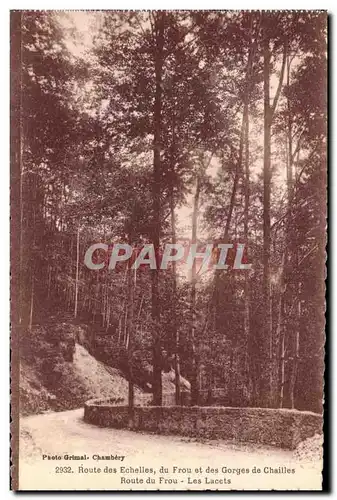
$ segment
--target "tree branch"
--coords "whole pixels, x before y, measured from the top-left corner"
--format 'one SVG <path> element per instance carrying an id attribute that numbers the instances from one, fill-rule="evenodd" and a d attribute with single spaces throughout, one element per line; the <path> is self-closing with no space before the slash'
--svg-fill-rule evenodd
<path id="1" fill-rule="evenodd" d="M 271 120 L 275 112 L 280 95 L 283 83 L 286 62 L 287 50 L 287 43 L 285 42 L 284 46 L 283 57 L 280 76 L 276 93 L 270 111 Z"/>

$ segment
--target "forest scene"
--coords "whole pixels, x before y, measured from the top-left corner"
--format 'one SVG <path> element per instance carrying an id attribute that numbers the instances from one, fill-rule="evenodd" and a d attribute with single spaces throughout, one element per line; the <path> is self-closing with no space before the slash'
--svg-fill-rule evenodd
<path id="1" fill-rule="evenodd" d="M 113 383 L 105 386 L 102 394 L 133 407 L 139 398 L 154 406 L 166 405 L 285 408 L 323 413 L 327 149 L 327 15 L 319 11 L 162 11 L 22 11 L 19 20 L 20 67 L 15 76 L 21 95 L 12 104 L 20 117 L 15 160 L 18 170 L 14 192 L 18 238 L 14 272 L 15 310 L 11 327 L 19 333 L 22 376 L 21 403 L 25 413 L 79 407 L 89 394 L 81 392 L 73 368 L 74 352 L 79 349 L 89 365 L 94 359 L 125 379 L 122 392 L 114 393 Z M 196 258 L 189 270 L 184 262 L 173 261 L 166 269 L 132 268 L 132 261 L 110 270 L 108 262 L 114 243 L 128 244 L 137 249 L 151 243 L 159 262 L 165 245 L 180 243 L 203 250 L 207 244 L 234 244 L 228 260 L 232 260 L 238 244 L 244 244 L 244 262 L 251 264 L 251 269 L 202 269 Z M 85 266 L 85 255 L 91 244 L 108 244 L 109 251 L 97 250 L 92 260 L 106 265 L 94 270 Z"/>

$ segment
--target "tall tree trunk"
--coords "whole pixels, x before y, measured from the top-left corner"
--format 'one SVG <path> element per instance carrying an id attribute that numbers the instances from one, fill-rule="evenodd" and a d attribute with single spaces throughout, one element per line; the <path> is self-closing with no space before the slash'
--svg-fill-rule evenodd
<path id="1" fill-rule="evenodd" d="M 260 343 L 259 349 L 261 373 L 260 374 L 260 389 L 259 394 L 260 406 L 267 407 L 271 405 L 272 379 L 273 339 L 272 310 L 271 283 L 270 261 L 271 245 L 271 217 L 270 212 L 271 190 L 271 129 L 273 117 L 279 98 L 284 77 L 287 49 L 286 45 L 284 45 L 283 59 L 281 69 L 278 85 L 272 105 L 270 103 L 270 75 L 271 57 L 268 22 L 269 18 L 268 13 L 264 13 L 264 18 L 263 41 L 263 50 L 264 114 L 264 151 L 263 174 L 263 236 L 264 240 L 263 245 L 263 305 L 265 313 L 263 324 L 263 334 Z"/>
<path id="2" fill-rule="evenodd" d="M 190 341 L 192 361 L 191 388 L 191 405 L 198 405 L 199 397 L 199 387 L 198 364 L 196 344 L 196 283 L 197 279 L 196 266 L 196 259 L 194 259 L 192 264 L 191 279 L 191 324 Z M 196 190 L 194 198 L 192 218 L 192 238 L 191 242 L 193 246 L 197 244 L 197 227 L 199 207 L 200 189 L 200 177 L 197 176 Z"/>
<path id="3" fill-rule="evenodd" d="M 154 136 L 153 143 L 153 199 L 152 216 L 153 220 L 152 235 L 152 241 L 156 257 L 158 260 L 159 252 L 161 225 L 161 152 L 162 86 L 163 55 L 165 20 L 165 12 L 159 10 L 155 15 L 155 24 L 154 28 L 155 32 L 155 94 L 153 116 L 153 132 Z M 152 306 L 151 310 L 153 327 L 153 402 L 155 406 L 162 406 L 162 360 L 160 326 L 160 319 L 161 315 L 160 308 L 159 285 L 159 269 L 152 270 Z"/>
<path id="4" fill-rule="evenodd" d="M 18 300 L 19 304 L 18 308 L 19 312 L 19 324 L 23 323 L 23 292 L 24 284 L 23 261 L 23 253 L 25 245 L 24 240 L 24 210 L 23 185 L 24 181 L 23 174 L 22 156 L 23 152 L 23 139 L 22 141 L 23 133 L 21 129 L 20 132 L 20 158 L 19 162 L 20 174 L 20 194 L 19 198 L 20 216 L 20 223 L 19 236 L 20 240 L 19 245 L 19 272 L 18 276 L 19 290 L 19 298 Z M 20 121 L 20 129 L 22 128 L 22 118 Z"/>
<path id="5" fill-rule="evenodd" d="M 132 427 L 133 425 L 134 407 L 134 391 L 133 368 L 133 352 L 134 340 L 133 336 L 134 330 L 134 285 L 133 280 L 132 259 L 128 259 L 128 270 L 127 293 L 127 308 L 128 312 L 127 319 L 127 336 L 128 340 L 127 344 L 128 366 L 129 373 L 128 388 L 128 398 L 129 420 L 129 426 Z M 132 245 L 131 241 L 129 244 Z"/>
<path id="6" fill-rule="evenodd" d="M 284 403 L 285 375 L 285 332 L 286 332 L 284 323 L 285 307 L 285 290 L 282 284 L 283 279 L 281 282 L 281 290 L 280 294 L 279 305 L 278 324 L 277 329 L 278 329 L 277 336 L 280 345 L 279 350 L 280 354 L 279 373 L 280 386 L 279 391 L 279 407 L 283 409 Z M 284 268 L 284 261 L 282 264 Z"/>
<path id="7" fill-rule="evenodd" d="M 286 238 L 287 252 L 289 248 L 289 259 L 293 261 L 298 269 L 299 265 L 299 259 L 298 248 L 295 242 L 293 242 L 290 234 L 290 230 L 293 213 L 294 185 L 293 180 L 293 165 L 294 159 L 292 133 L 292 122 L 293 116 L 291 106 L 291 101 L 287 97 L 288 125 L 288 145 L 287 178 L 288 200 L 288 214 L 286 228 L 287 233 Z M 291 332 L 289 340 L 290 342 L 289 348 L 291 360 L 289 367 L 290 374 L 289 377 L 289 405 L 292 410 L 295 406 L 295 394 L 294 396 L 297 375 L 299 354 L 299 337 L 301 318 L 301 283 L 299 282 L 291 287 L 296 298 L 296 306 L 294 327 Z M 287 87 L 291 83 L 290 75 L 291 63 L 288 55 L 287 60 Z M 300 138 L 294 153 L 300 155 Z"/>
<path id="8" fill-rule="evenodd" d="M 271 395 L 271 368 L 272 346 L 272 321 L 271 298 L 270 267 L 271 234 L 270 211 L 271 183 L 271 121 L 270 98 L 270 64 L 271 56 L 268 35 L 264 33 L 263 57 L 264 61 L 263 73 L 264 81 L 264 148 L 263 181 L 264 192 L 263 203 L 263 306 L 264 310 L 263 331 L 263 336 L 261 344 L 259 347 L 261 372 L 260 377 L 260 406 L 269 406 Z"/>
<path id="9" fill-rule="evenodd" d="M 249 214 L 250 192 L 250 179 L 249 156 L 249 103 L 248 105 L 249 96 L 247 97 L 245 113 L 246 114 L 245 133 L 245 161 L 244 184 L 245 199 L 244 206 L 244 240 L 246 247 L 246 254 L 248 257 L 249 229 Z M 245 274 L 244 295 L 244 348 L 245 370 L 246 390 L 249 391 L 250 381 L 249 358 L 250 325 L 250 279 L 247 270 Z"/>
<path id="10" fill-rule="evenodd" d="M 290 306 L 287 299 L 288 280 L 290 265 L 290 257 L 289 253 L 291 242 L 291 238 L 290 231 L 292 216 L 293 188 L 293 163 L 292 116 L 290 99 L 287 96 L 287 111 L 288 115 L 286 139 L 286 166 L 287 188 L 287 214 L 285 226 L 285 246 L 281 274 L 281 292 L 279 318 L 280 338 L 281 345 L 280 352 L 280 389 L 279 405 L 282 409 L 287 398 L 285 392 L 286 346 L 290 336 L 285 334 L 287 331 L 286 324 Z M 290 87 L 290 73 L 291 65 L 289 55 L 287 55 L 287 87 Z"/>
<path id="11" fill-rule="evenodd" d="M 176 261 L 172 261 L 172 288 L 173 296 L 172 319 L 174 334 L 174 360 L 175 382 L 175 403 L 177 406 L 181 405 L 181 391 L 180 368 L 180 334 L 177 322 L 176 306 L 177 296 L 177 270 Z M 170 189 L 170 210 L 171 222 L 172 244 L 177 244 L 176 229 L 175 204 L 174 195 L 175 158 L 176 150 L 175 109 L 173 109 L 172 122 L 172 141 L 170 151 L 170 172 L 171 176 Z"/>
<path id="12" fill-rule="evenodd" d="M 176 261 L 172 261 L 172 274 L 173 296 L 172 320 L 174 329 L 175 343 L 175 359 L 174 363 L 175 375 L 175 402 L 178 407 L 181 403 L 181 392 L 180 369 L 180 360 L 179 355 L 180 345 L 179 330 L 177 322 L 176 308 L 177 292 L 177 280 L 176 265 Z M 174 206 L 173 186 L 171 190 L 170 203 L 171 220 L 172 240 L 172 244 L 176 244 L 177 240 L 176 235 L 176 226 Z"/>
<path id="13" fill-rule="evenodd" d="M 80 225 L 78 225 L 77 235 L 76 254 L 76 266 L 75 287 L 75 291 L 74 312 L 74 318 L 77 318 L 78 310 L 78 300 L 79 280 L 79 258 L 80 238 Z"/>
<path id="14" fill-rule="evenodd" d="M 35 283 L 35 279 L 34 270 L 33 270 L 31 278 L 31 292 L 30 305 L 29 324 L 29 331 L 33 330 L 32 329 L 33 322 L 34 308 L 34 295 Z"/>

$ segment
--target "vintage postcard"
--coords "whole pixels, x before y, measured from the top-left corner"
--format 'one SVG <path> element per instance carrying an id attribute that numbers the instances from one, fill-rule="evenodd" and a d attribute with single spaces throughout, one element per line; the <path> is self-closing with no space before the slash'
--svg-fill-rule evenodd
<path id="1" fill-rule="evenodd" d="M 11 477 L 13 490 L 181 491 L 194 490 L 322 490 L 325 329 L 325 283 L 327 195 L 327 13 L 323 11 L 118 10 L 50 11 L 11 11 Z"/>

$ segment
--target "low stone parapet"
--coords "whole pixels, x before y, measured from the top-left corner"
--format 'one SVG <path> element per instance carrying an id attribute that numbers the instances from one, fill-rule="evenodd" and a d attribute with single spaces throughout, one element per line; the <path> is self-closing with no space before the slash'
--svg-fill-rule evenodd
<path id="1" fill-rule="evenodd" d="M 168 407 L 140 406 L 135 407 L 131 417 L 127 406 L 117 406 L 103 400 L 91 400 L 86 403 L 84 409 L 84 420 L 89 423 L 104 427 L 123 428 L 166 434 L 176 434 L 186 436 L 228 440 L 238 442 L 255 443 L 293 449 L 303 440 L 316 434 L 322 434 L 322 416 L 311 412 L 283 409 L 211 407 L 184 407 L 172 406 Z"/>

